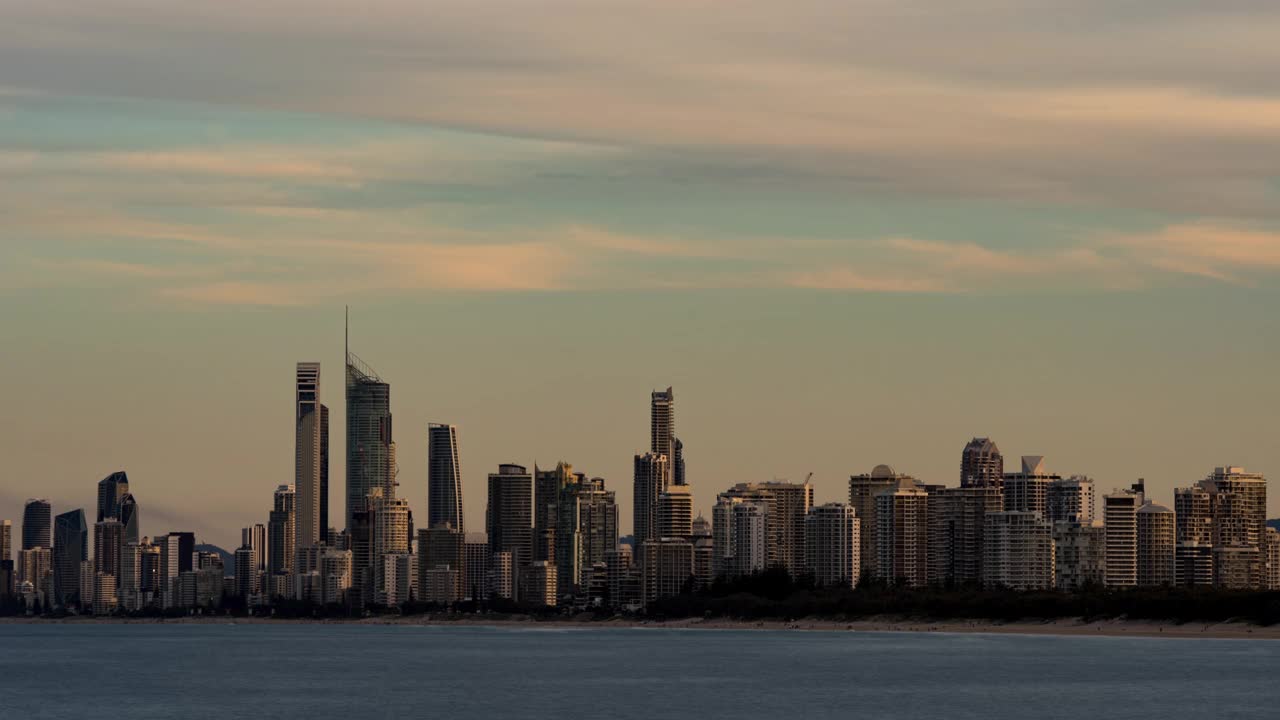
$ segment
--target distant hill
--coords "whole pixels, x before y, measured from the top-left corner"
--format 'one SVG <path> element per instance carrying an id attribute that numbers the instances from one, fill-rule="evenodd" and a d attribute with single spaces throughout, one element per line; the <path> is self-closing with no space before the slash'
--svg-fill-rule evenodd
<path id="1" fill-rule="evenodd" d="M 1267 527 L 1273 528 L 1280 532 L 1280 519 L 1271 519 L 1266 521 Z"/>
<path id="2" fill-rule="evenodd" d="M 230 576 L 234 575 L 235 571 L 235 559 L 234 554 L 218 546 L 210 544 L 198 544 L 194 546 L 195 552 L 211 552 L 216 553 L 222 558 L 224 569 L 224 574 Z"/>

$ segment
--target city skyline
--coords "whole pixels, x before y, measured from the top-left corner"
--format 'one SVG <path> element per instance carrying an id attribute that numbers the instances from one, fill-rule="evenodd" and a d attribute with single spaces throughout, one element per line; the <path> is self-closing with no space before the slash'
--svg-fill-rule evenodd
<path id="1" fill-rule="evenodd" d="M 393 385 L 401 480 L 420 498 L 428 421 L 458 426 L 467 527 L 479 527 L 484 474 L 501 462 L 570 463 L 616 483 L 648 431 L 632 411 L 637 396 L 674 385 L 682 401 L 679 433 L 697 506 L 709 506 L 709 480 L 813 476 L 820 498 L 837 498 L 840 479 L 884 463 L 931 482 L 951 477 L 956 441 L 990 435 L 1009 453 L 1054 457 L 1055 469 L 1123 487 L 1142 476 L 1162 498 L 1204 466 L 1279 468 L 1280 358 L 1280 180 L 1266 150 L 1280 142 L 1278 8 L 1263 2 L 1198 3 L 1010 0 L 973 6 L 904 0 L 742 0 L 734 9 L 658 0 L 443 3 L 373 0 L 360 12 L 295 0 L 254 8 L 108 0 L 73 8 L 0 0 L 0 217 L 0 344 L 6 349 L 0 451 L 13 461 L 0 485 L 0 516 L 15 518 L 31 484 L 61 507 L 92 507 L 80 483 L 122 468 L 148 488 L 147 526 L 187 527 L 183 503 L 199 490 L 202 531 L 226 546 L 248 518 L 244 498 L 294 481 L 296 459 L 275 440 L 289 417 L 278 376 L 304 360 L 324 363 L 321 393 L 331 407 L 330 526 L 343 525 L 345 378 L 336 318 L 347 303 L 359 313 L 352 349 Z"/>
<path id="2" fill-rule="evenodd" d="M 258 509 L 252 501 L 261 499 L 255 495 L 245 495 L 243 500 L 254 507 L 244 509 L 245 521 L 233 526 L 216 525 L 208 521 L 197 511 L 184 509 L 180 506 L 160 509 L 158 516 L 170 522 L 170 528 L 197 528 L 199 536 L 208 538 L 209 542 L 231 549 L 237 546 L 234 539 L 240 527 L 253 524 L 248 521 Z M 460 482 L 463 493 L 464 519 L 472 527 L 484 527 L 485 501 L 484 479 L 496 466 L 513 461 L 504 454 L 499 454 L 499 461 L 481 465 L 477 470 L 470 470 L 464 455 L 459 464 L 463 469 Z M 395 494 L 406 499 L 412 508 L 418 508 L 425 522 L 422 527 L 427 527 L 428 517 L 428 505 L 426 501 L 430 491 L 428 482 L 429 470 L 425 462 L 418 468 L 409 468 L 399 465 L 399 474 L 395 481 Z M 604 477 L 613 487 L 621 483 L 629 490 L 621 495 L 619 506 L 623 520 L 620 526 L 623 534 L 631 534 L 634 530 L 631 521 L 633 498 L 630 488 L 635 472 L 628 461 L 625 471 L 608 474 L 601 473 L 590 467 L 585 468 L 590 474 Z M 699 466 L 695 464 L 694 481 L 689 483 L 694 494 L 694 514 L 709 514 L 721 483 L 713 476 L 709 478 L 705 477 L 699 483 Z M 960 444 L 958 449 L 953 448 L 952 465 L 954 469 L 949 475 L 944 472 L 937 476 L 923 476 L 914 470 L 910 473 L 922 481 L 942 485 L 960 485 L 963 470 L 959 461 L 964 450 L 980 441 L 989 443 L 995 438 L 975 437 L 968 445 Z M 847 474 L 830 478 L 825 483 L 821 477 L 813 484 L 818 490 L 817 504 L 833 501 L 844 501 L 842 485 L 850 476 L 869 471 L 871 467 L 852 467 Z M 658 417 L 659 397 L 665 414 L 674 403 L 672 387 L 662 391 L 650 389 L 651 407 L 648 427 L 643 429 L 650 437 L 650 445 L 662 442 L 654 430 L 659 422 Z M 1064 469 L 1056 453 L 1053 457 L 1053 470 L 1066 473 L 1063 476 L 1080 474 L 1095 479 L 1099 496 L 1113 487 L 1118 488 L 1126 487 L 1137 478 L 1117 478 L 1109 486 L 1103 476 L 1076 468 Z M 1151 478 L 1145 478 L 1157 492 L 1157 496 L 1172 507 L 1174 488 L 1194 484 L 1204 476 L 1192 468 L 1189 476 L 1179 476 L 1167 482 L 1167 491 L 1159 492 L 1165 484 L 1157 480 L 1153 483 Z M 426 446 L 430 444 L 433 429 L 441 423 L 429 422 L 406 439 L 410 448 L 421 445 L 421 455 L 426 455 Z M 348 350 L 357 377 L 365 381 L 372 380 L 375 387 L 385 387 L 385 383 L 372 372 L 361 360 Z M 465 444 L 471 440 L 465 429 L 455 425 L 449 424 L 440 429 L 448 429 L 448 442 L 459 445 L 459 434 L 463 437 L 461 444 Z M 298 362 L 299 383 L 303 382 L 302 377 L 305 368 L 308 377 L 321 375 L 320 368 L 326 364 L 322 362 Z M 101 504 L 101 488 L 108 483 L 114 483 L 117 477 L 121 478 L 125 489 L 119 492 L 128 493 L 128 481 L 122 472 L 112 471 L 99 484 L 99 495 L 98 504 Z M 522 457 L 513 462 L 526 462 L 531 467 L 537 462 L 545 463 L 563 461 L 574 462 L 576 455 L 566 452 L 554 458 L 527 461 Z M 330 485 L 329 505 L 335 507 L 334 502 L 343 503 L 344 489 Z M 751 482 L 766 482 L 772 480 L 796 480 L 798 473 L 790 476 L 777 475 L 751 478 Z M 152 506 L 148 501 L 148 532 L 169 532 L 154 524 L 159 521 L 151 520 Z M 392 457 L 398 457 L 399 450 L 407 443 L 396 437 L 392 437 Z M 53 502 L 55 514 L 80 507 L 69 508 L 67 503 Z M 18 521 L 22 516 L 21 507 L 25 499 L 18 501 L 18 511 L 0 517 L 12 518 Z M 1201 467 L 1214 467 L 1234 464 L 1211 459 Z M 1005 467 L 1006 473 L 1016 466 L 1016 455 L 1007 455 L 1006 462 L 1015 462 Z M 1268 514 L 1277 514 L 1272 510 L 1280 501 L 1273 497 L 1268 503 Z M 339 530 L 343 528 L 332 520 L 342 518 L 340 514 L 331 519 L 331 526 Z M 671 433 L 669 444 L 684 444 Z M 635 407 L 626 416 L 634 426 Z M 82 505 L 88 511 L 92 511 L 95 503 L 87 502 Z M 264 493 L 269 496 L 278 486 L 273 485 Z M 681 417 L 688 411 L 687 404 L 683 403 Z M 674 478 L 674 468 L 668 468 L 669 477 Z M 320 427 L 314 427 L 309 432 L 319 433 Z M 644 396 L 642 392 L 636 394 L 642 402 Z M 641 448 L 637 454 L 642 454 L 649 448 Z M 664 413 L 662 422 L 665 429 L 666 417 Z M 299 424 L 303 414 L 298 410 Z M 6 499 L 4 493 L 0 493 L 0 499 Z M 303 391 L 295 388 L 295 395 Z M 376 402 L 390 402 L 385 398 Z M 338 426 L 332 432 L 341 432 Z M 4 503 L 0 503 L 0 509 L 4 509 Z M 581 455 L 600 454 L 596 452 Z M 577 467 L 584 467 L 579 461 Z M 224 537 L 233 539 L 224 541 Z M 694 452 L 699 451 L 695 445 Z M 145 455 L 141 459 L 145 463 Z"/>
<path id="3" fill-rule="evenodd" d="M 460 468 L 463 464 L 458 453 L 460 428 L 452 424 L 429 422 L 412 442 L 423 442 L 428 446 L 438 446 L 446 455 L 421 468 L 421 477 L 401 480 L 405 470 L 396 463 L 398 442 L 391 431 L 389 407 L 391 403 L 390 386 L 350 350 L 350 309 L 346 313 L 344 333 L 348 404 L 355 397 L 355 404 L 343 409 L 349 414 L 353 406 L 357 413 L 372 412 L 372 426 L 366 420 L 366 437 L 376 437 L 379 443 L 389 444 L 392 479 L 370 484 L 363 473 L 349 475 L 344 489 L 329 488 L 330 494 L 352 496 L 353 491 L 359 495 L 375 487 L 382 487 L 388 495 L 402 498 L 410 509 L 417 507 L 423 519 L 421 527 L 425 529 L 444 519 L 451 518 L 456 511 L 467 504 L 461 499 L 469 495 L 481 495 L 479 509 L 470 511 L 483 519 L 487 513 L 487 499 L 483 495 L 485 488 L 466 490 L 470 486 Z M 318 492 L 321 481 L 321 447 L 327 450 L 331 440 L 320 431 L 328 432 L 328 407 L 319 403 L 322 361 L 296 362 L 294 390 L 296 423 L 295 430 L 295 482 L 287 485 L 298 496 L 297 507 L 302 510 L 302 496 L 296 489 L 305 469 Z M 624 484 L 629 491 L 640 473 L 642 458 L 659 458 L 658 450 L 672 449 L 681 460 L 683 442 L 676 437 L 674 429 L 677 412 L 673 387 L 669 386 L 664 390 L 650 390 L 649 449 L 636 453 L 631 473 L 610 478 L 613 485 Z M 1001 455 L 995 438 L 975 436 L 955 454 L 960 460 L 952 477 L 920 478 L 912 477 L 912 482 L 924 482 L 939 486 L 964 487 L 974 481 L 977 463 L 986 463 L 985 457 L 994 452 L 998 463 Z M 96 505 L 99 519 L 119 517 L 121 501 L 127 498 L 131 508 L 130 514 L 136 513 L 136 503 L 131 492 L 126 471 L 113 471 L 97 483 Z M 1006 456 L 1003 475 L 998 468 L 989 471 L 1003 483 L 1009 479 L 1044 473 L 1044 456 L 1022 455 L 1022 474 L 1013 471 L 1017 463 L 1010 464 L 1016 456 Z M 717 482 L 689 483 L 693 498 L 693 515 L 709 515 L 716 497 L 721 494 Z M 675 485 L 676 471 L 671 462 L 662 462 L 657 476 L 651 512 L 657 512 L 657 499 L 668 486 Z M 177 527 L 202 527 L 200 514 L 194 511 L 189 513 L 171 513 L 170 517 L 179 518 Z M 217 545 L 221 536 L 234 534 L 228 528 L 205 527 L 198 534 Z M 1108 491 L 1108 484 L 1087 473 L 1068 472 L 1072 479 L 1080 477 L 1096 485 L 1098 497 Z M 1175 488 L 1200 483 L 1201 477 L 1176 479 L 1168 490 L 1167 503 L 1172 508 Z M 291 519 L 290 533 L 294 548 L 302 548 L 302 521 Z M 629 517 L 634 509 L 635 497 L 632 492 L 625 492 L 619 507 L 623 518 Z M 317 541 L 326 543 L 326 530 L 333 529 L 340 532 L 351 524 L 349 519 L 346 526 L 319 527 L 314 530 Z M 835 501 L 843 502 L 846 498 L 841 492 L 821 494 L 814 505 Z M 436 492 L 449 503 L 448 509 L 434 508 L 426 500 Z M 482 469 L 492 482 L 492 468 L 510 465 L 512 461 L 504 460 Z M 634 534 L 634 525 L 620 524 L 620 534 Z M 795 479 L 775 476 L 767 479 L 757 478 L 750 482 L 762 482 Z M 855 468 L 843 479 L 865 473 L 865 469 Z M 437 486 L 433 490 L 431 478 L 433 471 L 439 474 Z M 1128 483 L 1118 480 L 1112 487 L 1119 489 L 1127 487 Z M 319 516 L 321 502 L 312 502 L 314 513 Z M 1268 514 L 1277 501 L 1273 497 L 1263 515 Z M 73 512 L 54 506 L 54 514 Z M 133 534 L 138 531 L 137 520 L 129 525 Z M 710 497 L 712 501 L 703 506 L 700 497 Z M 324 410 L 325 423 L 320 423 L 320 407 Z M 230 541 L 224 548 L 233 549 L 239 546 Z M 975 453 L 981 453 L 984 460 L 973 460 Z M 452 497 L 455 490 L 462 490 L 462 496 Z M 22 518 L 24 513 L 13 513 L 14 518 Z M 1229 463 L 1214 465 L 1214 467 L 1229 467 Z M 157 534 L 169 531 L 151 528 Z M 873 473 L 887 466 L 877 465 Z M 283 485 L 273 489 L 279 495 Z M 328 458 L 326 454 L 324 464 L 328 470 Z M 328 498 L 325 505 L 332 505 L 332 499 Z M 471 527 L 484 527 L 484 522 Z M 292 557 L 292 549 L 284 554 Z M 85 506 L 92 511 L 93 503 Z M 374 470 L 380 475 L 386 470 Z M 1054 478 L 1068 477 L 1054 474 Z"/>

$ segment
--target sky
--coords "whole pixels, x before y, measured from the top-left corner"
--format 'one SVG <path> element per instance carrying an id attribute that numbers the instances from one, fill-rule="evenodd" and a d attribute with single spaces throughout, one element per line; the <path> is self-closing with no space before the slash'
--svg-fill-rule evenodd
<path id="1" fill-rule="evenodd" d="M 459 425 L 467 528 L 483 529 L 485 476 L 503 462 L 550 466 L 563 459 L 617 490 L 624 531 L 630 531 L 632 455 L 648 448 L 648 392 L 671 385 L 697 507 L 708 515 L 716 493 L 737 482 L 812 477 L 818 502 L 845 500 L 847 477 L 884 462 L 928 482 L 957 484 L 960 450 L 971 436 L 993 436 L 1013 469 L 1020 455 L 1044 455 L 1050 471 L 1093 476 L 1101 493 L 1143 477 L 1157 502 L 1228 463 L 1280 478 L 1280 6 L 1269 0 L 973 0 L 951 3 L 910 0 L 543 0 L 191 3 L 113 0 L 80 3 L 0 1 L 0 515 L 18 522 L 25 497 L 49 497 L 56 511 L 93 506 L 97 479 L 127 470 L 149 536 L 182 529 L 231 548 L 242 526 L 265 521 L 275 486 L 293 481 L 293 364 L 322 361 L 322 398 L 333 410 L 332 516 L 341 518 L 343 306 L 352 306 L 352 348 L 391 384 L 401 494 L 425 517 L 427 422 Z"/>

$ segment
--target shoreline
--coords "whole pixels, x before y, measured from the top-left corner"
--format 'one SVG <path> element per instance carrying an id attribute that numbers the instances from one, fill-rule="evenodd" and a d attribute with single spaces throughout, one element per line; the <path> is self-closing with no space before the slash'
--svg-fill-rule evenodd
<path id="1" fill-rule="evenodd" d="M 1085 622 L 1079 618 L 1001 622 L 981 620 L 952 620 L 940 621 L 886 617 L 843 621 L 817 618 L 791 621 L 712 619 L 644 620 L 617 618 L 605 620 L 537 619 L 528 617 L 490 618 L 481 616 L 447 617 L 423 616 L 316 619 L 279 619 L 264 617 L 107 618 L 79 617 L 56 619 L 16 617 L 0 618 L 0 625 L 82 625 L 140 624 L 217 625 L 300 624 L 368 625 L 421 627 L 532 628 L 593 630 L 598 629 L 715 630 L 748 630 L 810 632 L 988 634 L 1076 637 L 1138 637 L 1143 638 L 1280 640 L 1280 626 L 1263 626 L 1232 622 L 1192 622 L 1181 624 L 1170 622 L 1116 619 Z"/>

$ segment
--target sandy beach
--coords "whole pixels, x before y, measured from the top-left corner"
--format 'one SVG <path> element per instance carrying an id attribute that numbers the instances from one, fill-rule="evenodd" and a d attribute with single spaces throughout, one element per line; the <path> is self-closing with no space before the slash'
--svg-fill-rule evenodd
<path id="1" fill-rule="evenodd" d="M 887 617 L 844 621 L 828 619 L 774 620 L 748 621 L 694 618 L 660 621 L 617 618 L 604 620 L 538 619 L 527 617 L 504 617 L 420 615 L 403 617 L 385 616 L 356 619 L 285 620 L 259 617 L 220 617 L 198 616 L 178 618 L 103 618 L 81 617 L 56 619 L 34 618 L 0 618 L 0 624 L 276 624 L 280 623 L 482 627 L 507 627 L 577 629 L 584 630 L 618 628 L 699 630 L 759 630 L 782 631 L 954 633 L 1116 637 L 1247 639 L 1280 640 L 1280 625 L 1266 627 L 1236 622 L 1214 623 L 1197 622 L 1181 624 L 1168 622 L 1113 619 L 1087 622 L 1077 618 L 1036 621 L 997 622 L 982 620 L 954 620 L 940 621 Z"/>

